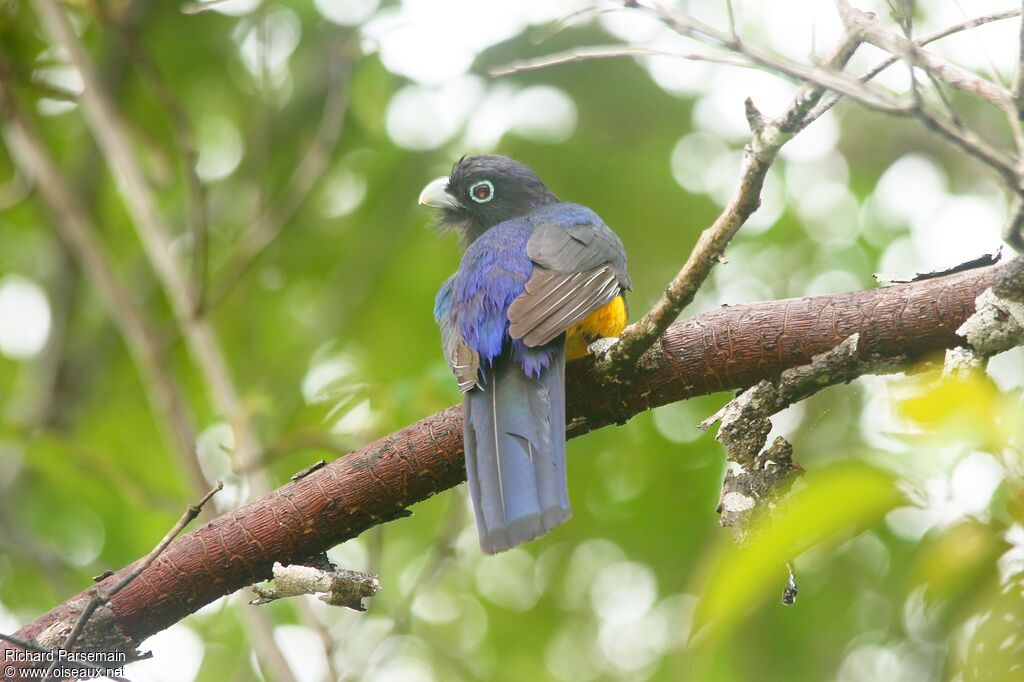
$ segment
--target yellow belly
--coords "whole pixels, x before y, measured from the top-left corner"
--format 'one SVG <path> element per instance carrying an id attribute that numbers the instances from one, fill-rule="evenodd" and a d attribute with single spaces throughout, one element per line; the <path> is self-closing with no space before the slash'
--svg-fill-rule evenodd
<path id="1" fill-rule="evenodd" d="M 618 296 L 612 302 L 597 310 L 579 323 L 573 326 L 567 331 L 566 342 L 566 356 L 569 361 L 586 356 L 588 352 L 587 346 L 600 338 L 618 337 L 626 325 L 627 317 L 627 311 L 625 301 L 622 296 Z"/>

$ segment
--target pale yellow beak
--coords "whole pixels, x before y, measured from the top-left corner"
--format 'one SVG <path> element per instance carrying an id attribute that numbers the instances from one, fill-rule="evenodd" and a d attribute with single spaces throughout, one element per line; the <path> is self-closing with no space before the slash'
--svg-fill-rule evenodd
<path id="1" fill-rule="evenodd" d="M 448 181 L 448 177 L 442 176 L 429 183 L 421 192 L 418 199 L 418 204 L 436 208 L 441 208 L 454 209 L 459 208 L 459 204 L 453 196 L 447 192 Z"/>

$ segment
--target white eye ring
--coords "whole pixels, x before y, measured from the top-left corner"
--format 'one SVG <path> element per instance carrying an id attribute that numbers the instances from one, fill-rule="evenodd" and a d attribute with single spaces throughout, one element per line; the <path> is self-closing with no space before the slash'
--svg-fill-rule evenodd
<path id="1" fill-rule="evenodd" d="M 469 187 L 469 196 L 474 202 L 483 204 L 488 202 L 494 197 L 494 186 L 489 180 L 480 180 Z M 476 193 L 482 188 L 487 188 L 487 195 L 482 197 Z"/>

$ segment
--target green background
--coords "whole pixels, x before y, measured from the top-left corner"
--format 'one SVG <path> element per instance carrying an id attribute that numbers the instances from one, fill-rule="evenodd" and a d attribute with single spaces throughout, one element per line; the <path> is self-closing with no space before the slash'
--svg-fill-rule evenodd
<path id="1" fill-rule="evenodd" d="M 1020 570 L 1021 516 L 1005 472 L 1019 471 L 1019 433 L 993 438 L 985 424 L 957 422 L 961 402 L 923 399 L 924 432 L 882 415 L 900 411 L 898 396 L 931 394 L 927 383 L 872 379 L 825 391 L 779 419 L 804 467 L 821 476 L 823 499 L 803 498 L 782 539 L 810 549 L 795 557 L 801 596 L 794 607 L 781 606 L 780 548 L 735 555 L 715 513 L 724 466 L 723 448 L 695 426 L 726 402 L 726 393 L 670 405 L 568 443 L 573 520 L 541 540 L 499 557 L 480 557 L 465 492 L 460 487 L 413 507 L 414 516 L 376 528 L 330 553 L 341 566 L 378 573 L 383 589 L 363 615 L 312 605 L 334 639 L 335 668 L 349 679 L 384 680 L 832 680 L 950 680 L 980 664 L 999 679 L 1023 659 L 1019 641 L 993 655 L 1004 636 L 964 623 L 1022 608 L 1019 584 L 998 598 L 997 557 Z M 275 486 L 317 459 L 334 457 L 460 400 L 443 360 L 431 312 L 435 290 L 459 263 L 458 240 L 433 230 L 431 216 L 414 201 L 421 187 L 468 151 L 496 151 L 528 162 L 560 197 L 592 207 L 624 239 L 629 255 L 634 318 L 650 307 L 721 207 L 714 193 L 688 192 L 672 177 L 676 141 L 701 128 L 696 103 L 717 87 L 712 78 L 684 97 L 668 93 L 633 59 L 591 61 L 490 80 L 487 68 L 576 46 L 615 41 L 593 22 L 587 20 L 550 36 L 550 26 L 536 26 L 484 50 L 472 67 L 486 89 L 553 86 L 572 98 L 577 116 L 572 134 L 558 144 L 510 131 L 491 149 L 466 149 L 459 132 L 432 151 L 401 148 L 388 133 L 388 106 L 409 80 L 389 71 L 366 40 L 352 67 L 344 129 L 322 180 L 255 265 L 208 315 L 267 453 L 266 467 Z M 0 624 L 8 632 L 90 584 L 90 576 L 124 565 L 151 549 L 195 495 L 160 435 L 135 366 L 89 280 L 70 263 L 38 191 L 29 189 L 0 211 L 0 277 L 25 277 L 45 290 L 59 338 L 31 358 L 0 357 Z M 244 16 L 184 13 L 178 3 L 146 3 L 132 10 L 130 30 L 207 144 L 202 121 L 227 120 L 241 143 L 241 160 L 228 176 L 206 182 L 210 281 L 216 291 L 255 217 L 278 197 L 315 133 L 328 87 L 332 48 L 360 51 L 360 28 L 332 25 L 310 3 L 287 4 L 302 33 L 286 62 L 287 86 L 278 87 L 245 69 L 238 43 L 274 9 L 263 6 Z M 690 313 L 724 304 L 872 287 L 871 273 L 890 265 L 916 267 L 886 251 L 912 234 L 908 223 L 878 210 L 872 194 L 886 169 L 913 152 L 948 179 L 948 193 L 999 201 L 983 171 L 954 154 L 916 124 L 843 104 L 831 115 L 839 137 L 809 161 L 781 159 L 771 173 L 781 213 L 770 226 L 741 232 Z M 228 477 L 221 504 L 236 504 L 247 491 L 241 477 L 229 473 L 227 425 L 212 405 L 141 247 L 118 190 L 76 106 L 48 113 L 67 98 L 47 87 L 39 71 L 60 63 L 28 5 L 0 1 L 0 56 L 72 188 L 83 199 L 128 290 L 154 321 L 201 430 L 199 453 L 209 478 Z M 168 113 L 111 28 L 84 2 L 69 8 L 127 124 L 164 216 L 177 232 L 182 260 L 189 264 L 188 200 L 180 150 Z M 244 594 L 205 609 L 146 645 L 156 653 L 131 679 L 173 679 L 246 680 L 262 674 L 242 626 Z M 288 601 L 268 606 L 279 641 L 301 681 L 323 679 L 325 654 L 318 635 Z M 979 379 L 980 421 L 1019 415 L 1020 351 L 991 370 L 1007 393 Z M 715 157 L 688 159 L 690 172 L 728 178 L 745 140 L 702 129 Z M 800 208 L 824 177 L 845 187 L 852 202 Z M 347 181 L 361 201 L 345 215 L 330 216 L 330 200 Z M 999 137 L 998 120 L 959 100 L 968 121 Z M 959 505 L 955 496 L 989 473 L 988 497 Z M 706 639 L 687 645 L 695 615 L 716 624 Z M 1 150 L 0 180 L 16 177 L 12 157 Z M 989 644 L 988 655 L 971 655 L 979 640 Z M 917 196 L 925 217 L 935 198 Z"/>

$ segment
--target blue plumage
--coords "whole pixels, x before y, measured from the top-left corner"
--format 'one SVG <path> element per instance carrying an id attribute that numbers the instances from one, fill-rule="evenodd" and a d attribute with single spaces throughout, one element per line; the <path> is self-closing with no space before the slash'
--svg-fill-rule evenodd
<path id="1" fill-rule="evenodd" d="M 564 203 L 501 223 L 482 234 L 469 245 L 454 276 L 445 282 L 436 298 L 434 314 L 445 338 L 454 333 L 480 357 L 479 384 L 464 395 L 467 478 L 475 508 L 482 549 L 490 553 L 499 552 L 543 534 L 570 516 L 565 474 L 564 339 L 530 349 L 521 340 L 508 338 L 508 306 L 522 294 L 535 265 L 527 254 L 527 243 L 537 224 L 565 224 L 567 228 L 581 219 L 593 218 L 592 211 Z"/>
<path id="2" fill-rule="evenodd" d="M 573 226 L 600 223 L 600 219 L 590 209 L 571 203 L 560 203 L 540 208 L 526 215 L 506 221 L 486 231 L 469 245 L 455 275 L 442 286 L 435 301 L 434 316 L 440 326 L 448 326 L 459 334 L 468 347 L 479 354 L 482 364 L 502 354 L 508 339 L 508 307 L 522 293 L 535 265 L 527 255 L 527 243 L 537 225 L 560 225 L 567 229 Z M 550 364 L 555 347 L 528 348 L 519 338 L 511 342 L 511 352 L 526 373 L 534 378 Z"/>
<path id="3" fill-rule="evenodd" d="M 570 516 L 565 467 L 565 409 L 564 382 L 565 332 L 629 288 L 623 244 L 592 211 L 579 205 L 560 202 L 528 167 L 505 157 L 483 156 L 460 159 L 449 177 L 433 181 L 420 194 L 420 203 L 439 209 L 442 225 L 457 229 L 467 247 L 457 272 L 444 283 L 436 297 L 434 315 L 440 327 L 444 354 L 464 394 L 464 439 L 467 473 L 482 549 L 489 553 L 501 552 L 545 533 Z"/>

